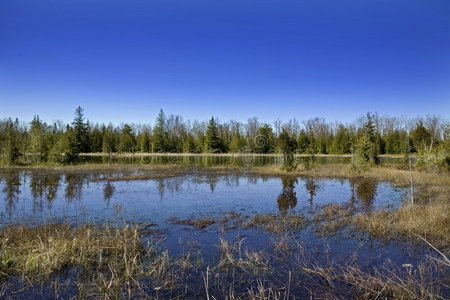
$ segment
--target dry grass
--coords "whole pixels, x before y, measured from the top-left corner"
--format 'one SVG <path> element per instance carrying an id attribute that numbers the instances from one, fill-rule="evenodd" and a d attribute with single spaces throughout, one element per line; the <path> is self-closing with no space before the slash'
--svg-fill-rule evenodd
<path id="1" fill-rule="evenodd" d="M 449 265 L 444 263 L 449 260 L 445 257 L 430 257 L 424 260 L 417 265 L 405 264 L 399 266 L 388 259 L 380 266 L 371 268 L 367 270 L 362 268 L 355 263 L 357 254 L 355 252 L 352 260 L 344 264 L 340 264 L 333 261 L 328 261 L 324 264 L 317 263 L 314 258 L 307 256 L 301 248 L 297 256 L 297 266 L 317 284 L 316 290 L 317 296 L 332 299 L 350 298 L 357 299 L 444 299 L 445 290 L 449 284 L 448 275 Z"/>
<path id="2" fill-rule="evenodd" d="M 359 230 L 368 231 L 372 236 L 395 239 L 400 236 L 416 238 L 418 236 L 424 237 L 431 240 L 435 243 L 446 246 L 450 245 L 450 203 L 434 203 L 423 205 L 406 205 L 395 211 L 391 211 L 383 210 L 375 212 L 371 214 L 360 214 L 355 216 L 354 222 Z"/>
<path id="3" fill-rule="evenodd" d="M 314 223 L 316 232 L 317 232 L 323 235 L 331 235 L 335 234 L 338 230 L 348 226 L 352 221 L 352 217 L 354 213 L 354 208 L 348 205 L 331 204 L 327 204 L 317 210 L 316 214 L 313 216 L 312 220 Z"/>
<path id="4" fill-rule="evenodd" d="M 147 295 L 155 289 L 170 286 L 175 279 L 174 273 L 169 272 L 171 265 L 167 252 L 159 252 L 155 245 L 143 246 L 137 227 L 124 226 L 120 227 L 85 225 L 77 228 L 61 224 L 32 227 L 23 226 L 15 227 L 11 226 L 3 228 L 0 233 L 0 272 L 4 280 L 14 285 L 19 290 L 33 289 L 37 282 L 46 282 L 51 286 L 55 287 L 55 295 L 62 293 L 64 283 L 58 286 L 59 276 L 69 271 L 73 274 L 67 285 L 71 286 L 75 284 L 80 298 L 128 298 L 132 295 Z M 142 282 L 142 278 L 151 279 L 151 288 Z"/>
<path id="5" fill-rule="evenodd" d="M 84 226 L 77 228 L 61 224 L 33 227 L 19 226 L 10 226 L 2 229 L 0 233 L 1 248 L 0 257 L 0 271 L 2 275 L 7 275 L 19 273 L 28 276 L 45 276 L 73 265 L 80 265 L 87 266 L 94 262 L 98 264 L 108 263 L 107 260 L 112 257 L 121 257 L 126 253 L 131 257 L 141 254 L 142 249 L 137 236 L 137 228 L 127 226 L 120 229 L 107 226 L 101 229 L 94 226 Z"/>
<path id="6" fill-rule="evenodd" d="M 129 226 L 121 227 L 85 225 L 80 227 L 57 224 L 35 227 L 19 226 L 2 228 L 0 234 L 0 262 L 2 278 L 0 297 L 7 297 L 11 291 L 18 297 L 36 296 L 45 289 L 53 291 L 42 294 L 43 298 L 57 298 L 75 296 L 79 298 L 128 298 L 196 298 L 200 297 L 236 299 L 290 299 L 290 293 L 309 284 L 312 297 L 343 298 L 353 297 L 367 299 L 377 298 L 422 299 L 431 298 L 440 299 L 441 288 L 448 284 L 448 270 L 450 263 L 445 253 L 440 253 L 415 266 L 398 266 L 389 262 L 379 267 L 367 270 L 361 268 L 355 263 L 356 259 L 344 265 L 327 260 L 325 264 L 317 262 L 314 257 L 307 257 L 303 247 L 294 237 L 282 236 L 273 242 L 274 250 L 270 253 L 253 250 L 243 246 L 244 237 L 232 243 L 221 238 L 218 245 L 220 256 L 217 261 L 204 261 L 199 253 L 195 256 L 188 252 L 181 257 L 171 258 L 167 250 L 159 250 L 155 244 L 143 244 L 137 227 Z M 325 220 L 337 208 L 328 208 L 323 214 Z M 280 275 L 280 262 L 282 263 L 284 275 Z M 71 275 L 62 279 L 67 270 Z M 309 283 L 303 277 L 312 279 Z"/>
<path id="7" fill-rule="evenodd" d="M 248 249 L 243 249 L 242 245 L 243 239 L 239 240 L 239 241 L 232 244 L 222 238 L 220 238 L 218 247 L 221 251 L 221 258 L 219 263 L 217 267 L 221 270 L 229 271 L 235 268 L 239 268 L 242 271 L 247 273 L 250 272 L 254 275 L 258 275 L 258 273 L 263 272 L 267 272 L 269 268 L 267 256 L 264 252 L 260 251 L 251 251 Z"/>

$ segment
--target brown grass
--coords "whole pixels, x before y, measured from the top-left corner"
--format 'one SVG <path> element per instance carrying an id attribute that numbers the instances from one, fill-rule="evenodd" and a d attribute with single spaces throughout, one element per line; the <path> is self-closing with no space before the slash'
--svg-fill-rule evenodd
<path id="1" fill-rule="evenodd" d="M 371 214 L 360 214 L 355 216 L 354 221 L 357 229 L 367 231 L 374 236 L 393 239 L 400 237 L 410 237 L 415 238 L 419 236 L 429 239 L 440 245 L 450 245 L 450 203 L 433 203 L 435 204 L 417 205 L 406 205 L 395 211 L 391 211 L 383 210 L 375 212 Z"/>
<path id="2" fill-rule="evenodd" d="M 331 299 L 351 298 L 356 299 L 444 299 L 441 288 L 445 290 L 449 283 L 447 276 L 449 265 L 445 263 L 449 260 L 445 257 L 430 257 L 415 265 L 408 264 L 398 265 L 387 259 L 382 265 L 365 270 L 355 263 L 357 255 L 357 253 L 353 253 L 353 258 L 348 262 L 344 264 L 337 263 L 334 261 L 328 261 L 324 264 L 318 263 L 314 258 L 306 254 L 301 247 L 297 253 L 296 264 L 316 285 L 315 291 L 319 291 L 316 296 Z"/>

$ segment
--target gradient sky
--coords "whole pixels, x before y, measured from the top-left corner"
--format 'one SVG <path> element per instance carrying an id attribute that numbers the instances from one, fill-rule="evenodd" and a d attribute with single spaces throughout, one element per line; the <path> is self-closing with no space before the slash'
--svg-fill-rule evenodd
<path id="1" fill-rule="evenodd" d="M 231 119 L 245 121 L 255 115 L 261 120 L 271 122 L 278 118 L 287 121 L 290 117 L 302 120 L 317 116 L 332 120 L 350 121 L 369 111 L 381 114 L 415 116 L 435 113 L 450 118 L 450 0 L 366 0 L 362 1 L 242 0 L 123 0 L 1 0 L 0 5 L 0 117 L 16 117 L 27 122 L 36 114 L 48 122 L 59 119 L 70 123 L 76 106 L 82 106 L 88 118 L 95 122 L 153 122 L 161 107 L 168 114 L 180 114 L 186 119 L 206 120 L 213 114 L 223 121 Z"/>

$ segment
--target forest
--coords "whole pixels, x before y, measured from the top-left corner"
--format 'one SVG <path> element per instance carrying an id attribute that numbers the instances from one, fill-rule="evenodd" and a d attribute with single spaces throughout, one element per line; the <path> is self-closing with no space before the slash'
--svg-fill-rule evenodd
<path id="1" fill-rule="evenodd" d="M 78 107 L 75 111 L 73 121 L 70 125 L 58 120 L 52 124 L 44 122 L 37 114 L 29 123 L 16 119 L 8 118 L 0 120 L 0 142 L 1 164 L 6 165 L 23 164 L 22 156 L 32 156 L 32 163 L 37 164 L 43 163 L 66 164 L 76 163 L 81 153 L 243 153 L 268 154 L 273 153 L 287 154 L 358 154 L 365 161 L 372 164 L 378 164 L 378 155 L 389 154 L 406 155 L 413 153 L 425 163 L 431 162 L 440 168 L 448 169 L 450 162 L 450 127 L 448 119 L 435 115 L 414 118 L 383 116 L 370 112 L 350 123 L 328 122 L 322 118 L 316 118 L 300 121 L 294 119 L 284 122 L 278 119 L 272 124 L 261 122 L 255 117 L 251 118 L 245 123 L 234 121 L 222 122 L 213 117 L 208 121 L 186 121 L 179 115 L 166 115 L 161 108 L 153 124 L 148 123 L 144 124 L 124 123 L 119 125 L 94 123 L 88 120 L 82 108 Z"/>

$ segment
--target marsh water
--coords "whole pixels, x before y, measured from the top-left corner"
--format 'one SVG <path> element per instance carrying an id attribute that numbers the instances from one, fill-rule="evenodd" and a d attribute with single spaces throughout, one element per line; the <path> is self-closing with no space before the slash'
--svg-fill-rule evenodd
<path id="1" fill-rule="evenodd" d="M 407 200 L 407 191 L 388 183 L 364 179 L 339 179 L 331 178 L 254 176 L 243 173 L 215 174 L 203 173 L 199 168 L 177 177 L 143 180 L 116 180 L 125 175 L 141 175 L 146 172 L 150 173 L 155 171 L 129 171 L 125 172 L 93 171 L 48 171 L 32 169 L 0 171 L 1 225 L 24 223 L 36 224 L 58 222 L 77 224 L 88 223 L 119 223 L 126 222 L 138 225 L 146 239 L 162 239 L 160 247 L 168 250 L 172 256 L 178 256 L 190 251 L 201 254 L 203 261 L 213 264 L 220 251 L 218 244 L 220 238 L 233 242 L 239 241 L 252 250 L 273 253 L 273 241 L 280 235 L 257 226 L 239 226 L 256 215 L 271 215 L 281 219 L 293 215 L 304 215 L 306 219 L 312 220 L 322 208 L 333 204 L 351 208 L 353 214 L 384 209 L 397 209 Z M 400 264 L 414 264 L 429 251 L 426 247 L 400 242 L 373 239 L 365 233 L 359 232 L 350 226 L 343 226 L 330 233 L 320 229 L 317 223 L 312 222 L 302 228 L 289 233 L 291 237 L 312 251 L 319 262 L 332 258 L 344 262 L 350 259 L 354 253 L 358 253 L 357 260 L 368 269 L 381 264 L 388 260 Z M 299 286 L 293 293 L 301 297 L 308 295 L 307 290 Z M 191 225 L 197 219 L 212 220 L 204 226 Z M 282 265 L 277 276 L 288 276 Z M 200 277 L 198 285 L 203 285 Z"/>

